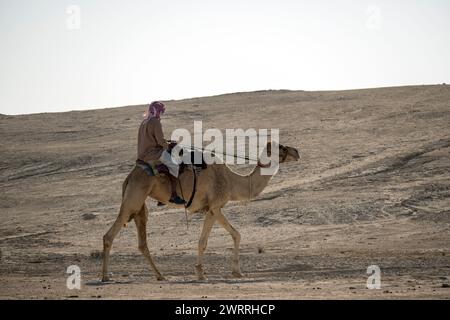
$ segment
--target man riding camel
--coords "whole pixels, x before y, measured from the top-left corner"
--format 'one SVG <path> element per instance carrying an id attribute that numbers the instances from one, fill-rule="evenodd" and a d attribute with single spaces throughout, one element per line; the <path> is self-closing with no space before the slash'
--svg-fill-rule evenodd
<path id="1" fill-rule="evenodd" d="M 162 102 L 154 101 L 149 106 L 147 111 L 144 115 L 144 119 L 139 127 L 137 152 L 139 160 L 149 163 L 158 160 L 169 168 L 171 186 L 172 190 L 169 202 L 179 205 L 185 204 L 185 201 L 177 195 L 176 187 L 179 173 L 179 166 L 172 158 L 170 151 L 174 145 L 174 143 L 169 144 L 164 138 L 160 117 L 165 111 L 165 106 Z"/>

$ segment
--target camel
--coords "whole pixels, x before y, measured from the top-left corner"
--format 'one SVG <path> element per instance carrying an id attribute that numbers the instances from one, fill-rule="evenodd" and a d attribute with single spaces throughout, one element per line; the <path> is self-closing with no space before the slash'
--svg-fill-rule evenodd
<path id="1" fill-rule="evenodd" d="M 219 223 L 231 236 L 234 243 L 232 262 L 232 275 L 238 278 L 243 277 L 240 269 L 239 258 L 239 251 L 241 235 L 229 222 L 223 213 L 222 208 L 230 201 L 248 201 L 259 195 L 268 184 L 272 176 L 261 174 L 261 170 L 264 166 L 259 162 L 251 173 L 247 175 L 242 175 L 235 173 L 224 163 L 210 165 L 198 174 L 196 192 L 191 205 L 188 209 L 189 213 L 204 212 L 205 217 L 198 245 L 198 256 L 195 271 L 199 280 L 206 280 L 203 264 L 203 256 L 207 246 L 208 237 L 215 222 Z M 163 175 L 155 177 L 147 175 L 142 168 L 135 166 L 125 180 L 122 187 L 122 201 L 117 219 L 111 227 L 103 237 L 103 282 L 110 281 L 108 270 L 110 253 L 113 241 L 122 227 L 134 219 L 138 235 L 138 247 L 150 265 L 156 276 L 157 280 L 165 280 L 154 263 L 148 248 L 146 226 L 148 219 L 148 211 L 145 200 L 149 197 L 173 207 L 169 202 L 170 194 L 170 184 L 169 177 Z M 189 199 L 193 190 L 193 171 L 185 170 L 179 177 L 180 183 L 178 187 L 178 194 L 182 195 L 185 199 Z M 299 154 L 297 149 L 279 144 L 279 151 L 280 163 L 299 161 Z M 272 146 L 269 141 L 266 147 L 269 156 Z"/>

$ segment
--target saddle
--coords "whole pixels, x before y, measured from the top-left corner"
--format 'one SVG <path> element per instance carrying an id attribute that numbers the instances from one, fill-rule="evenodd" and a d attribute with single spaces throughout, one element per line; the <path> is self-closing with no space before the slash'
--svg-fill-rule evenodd
<path id="1" fill-rule="evenodd" d="M 150 176 L 155 176 L 157 177 L 161 175 L 168 175 L 170 174 L 168 169 L 167 166 L 158 160 L 153 161 L 149 163 L 138 159 L 136 161 L 136 166 L 138 166 L 142 169 Z"/>
<path id="2" fill-rule="evenodd" d="M 203 153 L 199 151 L 189 151 L 183 150 L 183 153 L 188 152 L 189 153 L 188 157 L 189 161 L 183 161 L 180 165 L 179 174 L 183 173 L 187 167 L 191 166 L 196 174 L 198 174 L 203 170 L 207 169 L 207 165 L 204 160 Z M 170 174 L 168 167 L 159 160 L 152 161 L 148 163 L 139 159 L 136 161 L 136 165 L 143 169 L 149 176 L 153 176 L 168 175 Z M 196 157 L 201 159 L 201 163 L 196 163 Z"/>

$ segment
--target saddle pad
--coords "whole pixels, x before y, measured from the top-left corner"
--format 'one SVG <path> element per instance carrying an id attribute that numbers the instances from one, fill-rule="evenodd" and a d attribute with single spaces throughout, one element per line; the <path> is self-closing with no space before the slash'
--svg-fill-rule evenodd
<path id="1" fill-rule="evenodd" d="M 154 170 L 153 169 L 150 165 L 142 163 L 137 162 L 136 165 L 143 169 L 149 176 L 158 176 L 158 173 L 155 174 Z"/>
<path id="2" fill-rule="evenodd" d="M 156 177 L 160 176 L 160 174 L 168 173 L 168 170 L 166 166 L 159 161 L 155 161 L 151 163 L 148 163 L 141 160 L 136 160 L 136 165 L 143 169 L 149 176 L 156 176 Z"/>

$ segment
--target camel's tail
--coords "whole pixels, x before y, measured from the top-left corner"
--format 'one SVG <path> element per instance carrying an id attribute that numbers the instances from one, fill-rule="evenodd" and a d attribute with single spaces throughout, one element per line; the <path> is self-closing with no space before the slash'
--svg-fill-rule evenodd
<path id="1" fill-rule="evenodd" d="M 125 192 L 131 175 L 131 172 L 126 178 L 123 183 L 122 188 L 122 199 L 124 198 Z"/>
<path id="2" fill-rule="evenodd" d="M 122 201 L 125 195 L 126 189 L 129 182 L 130 176 L 131 178 L 131 172 L 126 178 L 123 183 L 122 186 Z M 127 223 L 124 224 L 124 227 L 126 227 L 129 222 L 134 218 L 134 215 L 130 215 L 129 219 L 128 219 Z"/>

